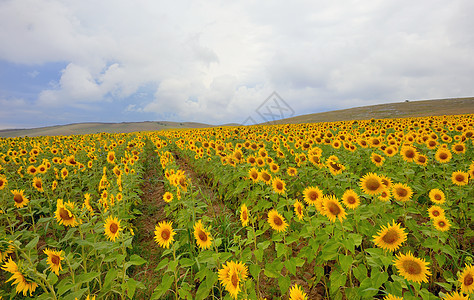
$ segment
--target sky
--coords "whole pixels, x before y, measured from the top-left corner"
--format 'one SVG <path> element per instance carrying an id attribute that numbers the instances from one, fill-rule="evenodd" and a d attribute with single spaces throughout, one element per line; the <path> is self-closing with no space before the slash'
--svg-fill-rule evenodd
<path id="1" fill-rule="evenodd" d="M 470 0 L 408 0 L 270 1 L 245 0 L 241 1 L 81 0 L 0 0 L 0 129 L 27 128 L 85 122 L 191 121 L 211 124 L 240 123 L 249 125 L 271 119 L 383 103 L 473 96 L 474 44 L 474 1 Z"/>

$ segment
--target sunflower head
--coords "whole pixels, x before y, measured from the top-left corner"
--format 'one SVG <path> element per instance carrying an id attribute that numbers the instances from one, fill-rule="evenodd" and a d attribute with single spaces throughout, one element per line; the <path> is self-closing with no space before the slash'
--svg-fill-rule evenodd
<path id="1" fill-rule="evenodd" d="M 172 201 L 173 199 L 173 194 L 169 192 L 165 192 L 163 196 L 163 200 L 168 203 Z"/>
<path id="2" fill-rule="evenodd" d="M 333 195 L 329 196 L 325 196 L 323 199 L 323 205 L 324 215 L 328 217 L 331 222 L 335 222 L 337 217 L 341 223 L 346 217 L 346 213 L 344 209 L 339 202 L 337 198 Z"/>
<path id="3" fill-rule="evenodd" d="M 248 225 L 249 221 L 249 214 L 248 209 L 246 205 L 247 204 L 242 204 L 240 212 L 240 218 L 241 222 L 244 227 Z"/>
<path id="4" fill-rule="evenodd" d="M 323 193 L 318 187 L 310 186 L 311 187 L 307 187 L 303 192 L 304 196 L 304 200 L 307 204 L 312 205 L 316 204 L 317 201 L 322 199 L 323 197 Z"/>
<path id="5" fill-rule="evenodd" d="M 199 221 L 195 223 L 194 227 L 194 234 L 198 247 L 202 249 L 207 249 L 211 247 L 212 243 L 212 238 L 208 232 L 207 232 L 202 223 L 200 219 Z"/>
<path id="6" fill-rule="evenodd" d="M 361 188 L 365 194 L 372 195 L 377 195 L 381 193 L 384 187 L 384 186 L 381 179 L 377 174 L 373 173 L 369 173 L 365 175 L 360 179 L 360 184 Z"/>
<path id="7" fill-rule="evenodd" d="M 423 259 L 418 258 L 414 256 L 409 252 L 406 254 L 397 254 L 395 261 L 394 259 L 394 264 L 398 270 L 400 275 L 407 280 L 419 283 L 424 282 L 428 282 L 427 277 L 431 275 L 428 265 L 430 264 Z"/>
<path id="8" fill-rule="evenodd" d="M 248 173 L 249 177 L 253 182 L 257 182 L 259 178 L 259 173 L 257 169 L 255 168 L 251 168 Z"/>
<path id="9" fill-rule="evenodd" d="M 399 201 L 405 202 L 411 199 L 413 192 L 411 188 L 408 185 L 400 183 L 399 183 L 392 185 L 392 193 L 395 199 Z"/>
<path id="10" fill-rule="evenodd" d="M 120 223 L 121 221 L 116 217 L 109 216 L 106 220 L 104 226 L 104 233 L 108 239 L 115 242 L 116 238 L 118 237 L 120 233 L 123 229 Z"/>
<path id="11" fill-rule="evenodd" d="M 13 199 L 15 203 L 15 207 L 20 208 L 21 208 L 27 205 L 29 201 L 24 195 L 24 190 L 12 190 L 11 192 L 13 195 Z"/>
<path id="12" fill-rule="evenodd" d="M 469 174 L 465 172 L 459 170 L 454 172 L 453 172 L 451 177 L 452 183 L 456 185 L 461 186 L 467 185 L 468 181 Z"/>
<path id="13" fill-rule="evenodd" d="M 277 177 L 275 177 L 272 182 L 272 186 L 275 193 L 280 194 L 284 194 L 286 189 L 286 185 L 284 181 Z"/>
<path id="14" fill-rule="evenodd" d="M 279 214 L 276 210 L 272 209 L 268 214 L 268 216 L 267 220 L 271 227 L 278 232 L 284 232 L 288 226 L 283 216 Z"/>
<path id="15" fill-rule="evenodd" d="M 404 228 L 401 228 L 400 224 L 396 223 L 393 220 L 393 224 L 389 224 L 388 226 L 382 226 L 377 235 L 373 236 L 373 240 L 376 245 L 381 248 L 385 250 L 392 251 L 392 252 L 396 250 L 400 247 L 402 243 L 406 241 L 407 237 L 407 233 L 405 233 Z"/>
<path id="16" fill-rule="evenodd" d="M 48 248 L 42 251 L 48 256 L 47 258 L 47 262 L 52 271 L 57 275 L 59 275 L 59 270 L 62 270 L 62 267 L 61 262 L 64 258 L 64 253 L 65 252 L 61 251 L 52 250 Z"/>
<path id="17" fill-rule="evenodd" d="M 433 203 L 437 204 L 441 204 L 445 203 L 445 196 L 444 192 L 440 190 L 435 188 L 435 189 L 430 190 L 429 194 L 429 198 Z"/>
<path id="18" fill-rule="evenodd" d="M 159 223 L 155 227 L 155 240 L 159 245 L 160 246 L 164 248 L 169 248 L 170 244 L 174 241 L 174 237 L 175 233 L 172 227 L 172 222 L 168 222 L 164 221 Z"/>
<path id="19" fill-rule="evenodd" d="M 294 211 L 299 220 L 302 220 L 304 216 L 304 206 L 300 201 L 296 200 L 296 201 L 293 206 L 294 206 Z"/>
<path id="20" fill-rule="evenodd" d="M 308 300 L 307 295 L 300 286 L 297 285 L 299 284 L 296 284 L 290 288 L 289 291 L 289 299 L 292 300 Z"/>
<path id="21" fill-rule="evenodd" d="M 461 291 L 467 293 L 473 293 L 474 291 L 474 266 L 472 265 L 467 265 L 463 270 L 459 278 L 459 282 L 461 282 Z"/>
<path id="22" fill-rule="evenodd" d="M 359 197 L 355 191 L 351 189 L 349 189 L 345 191 L 342 197 L 342 201 L 345 206 L 350 209 L 354 209 L 356 208 L 360 205 L 360 201 Z"/>
<path id="23" fill-rule="evenodd" d="M 74 213 L 75 211 L 75 205 L 74 203 L 69 201 L 65 202 L 64 203 L 62 199 L 58 199 L 57 202 L 57 208 L 55 214 L 56 219 L 59 224 L 61 225 L 74 227 L 80 224 L 80 219 L 78 219 Z"/>
<path id="24" fill-rule="evenodd" d="M 448 231 L 451 226 L 451 224 L 447 218 L 443 215 L 444 216 L 439 216 L 432 219 L 433 220 L 433 224 L 436 229 L 436 230 L 441 231 L 443 232 Z"/>

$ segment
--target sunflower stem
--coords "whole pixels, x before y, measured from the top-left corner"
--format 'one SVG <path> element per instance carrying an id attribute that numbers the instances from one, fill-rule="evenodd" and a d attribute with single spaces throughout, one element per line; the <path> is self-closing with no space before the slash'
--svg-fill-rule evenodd
<path id="1" fill-rule="evenodd" d="M 177 266 L 175 270 L 174 269 L 175 283 L 174 281 L 175 287 L 175 299 L 178 299 L 178 273 Z M 173 243 L 173 258 L 175 262 L 176 260 L 176 243 Z"/>

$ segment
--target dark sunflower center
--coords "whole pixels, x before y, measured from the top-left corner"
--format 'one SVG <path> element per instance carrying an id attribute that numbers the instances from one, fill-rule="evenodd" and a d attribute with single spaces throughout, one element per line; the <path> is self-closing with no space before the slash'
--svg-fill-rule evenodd
<path id="1" fill-rule="evenodd" d="M 311 191 L 310 193 L 309 191 L 308 198 L 311 199 L 313 201 L 317 200 L 318 198 L 318 193 L 317 193 L 313 191 Z"/>
<path id="2" fill-rule="evenodd" d="M 249 163 L 253 164 L 254 162 L 255 164 L 255 158 L 251 157 L 253 158 L 249 158 Z"/>
<path id="3" fill-rule="evenodd" d="M 14 197 L 14 201 L 17 203 L 22 203 L 23 201 L 23 197 L 19 194 L 15 194 Z"/>
<path id="4" fill-rule="evenodd" d="M 278 216 L 274 216 L 273 221 L 275 224 L 275 225 L 280 226 L 284 223 L 283 222 L 282 219 Z"/>
<path id="5" fill-rule="evenodd" d="M 447 224 L 443 221 L 439 221 L 438 224 L 439 227 L 445 227 L 446 225 Z"/>
<path id="6" fill-rule="evenodd" d="M 418 159 L 419 162 L 421 163 L 425 163 L 426 162 L 426 158 L 424 156 L 420 156 Z"/>
<path id="7" fill-rule="evenodd" d="M 420 264 L 414 261 L 409 260 L 405 260 L 402 265 L 405 271 L 411 275 L 417 275 L 421 273 L 422 271 Z"/>
<path id="8" fill-rule="evenodd" d="M 443 153 L 440 154 L 439 157 L 441 160 L 444 160 L 448 158 L 448 155 L 447 154 L 443 152 Z"/>
<path id="9" fill-rule="evenodd" d="M 277 182 L 276 185 L 277 190 L 283 190 L 283 184 L 281 182 Z"/>
<path id="10" fill-rule="evenodd" d="M 297 207 L 298 214 L 300 214 L 301 216 L 302 212 L 302 207 L 300 206 Z"/>
<path id="11" fill-rule="evenodd" d="M 455 180 L 458 182 L 463 182 L 464 180 L 464 176 L 460 174 L 459 174 L 455 176 Z"/>
<path id="12" fill-rule="evenodd" d="M 433 216 L 438 217 L 440 214 L 440 212 L 436 210 L 435 210 L 432 212 Z"/>
<path id="13" fill-rule="evenodd" d="M 72 219 L 73 217 L 69 215 L 69 214 L 68 210 L 65 209 L 61 207 L 59 211 L 59 214 L 62 220 L 66 220 L 67 221 Z"/>
<path id="14" fill-rule="evenodd" d="M 355 204 L 356 202 L 356 201 L 355 197 L 351 196 L 350 195 L 347 199 L 347 202 L 350 204 Z"/>
<path id="15" fill-rule="evenodd" d="M 251 173 L 251 177 L 255 180 L 258 178 L 258 174 L 256 172 L 252 172 L 254 173 Z"/>
<path id="16" fill-rule="evenodd" d="M 247 220 L 248 216 L 247 211 L 244 210 L 242 213 L 242 216 L 243 220 Z"/>
<path id="17" fill-rule="evenodd" d="M 42 183 L 39 181 L 35 182 L 35 184 L 36 188 L 41 189 L 42 187 Z"/>
<path id="18" fill-rule="evenodd" d="M 399 236 L 397 231 L 393 229 L 391 229 L 387 231 L 387 232 L 382 238 L 383 241 L 388 244 L 392 244 L 399 240 Z"/>
<path id="19" fill-rule="evenodd" d="M 405 153 L 405 156 L 408 158 L 413 158 L 415 157 L 415 153 L 412 149 L 408 149 Z"/>
<path id="20" fill-rule="evenodd" d="M 376 163 L 380 163 L 381 161 L 381 157 L 379 156 L 374 156 L 374 160 Z"/>
<path id="21" fill-rule="evenodd" d="M 442 199 L 441 195 L 439 194 L 435 194 L 434 197 L 434 199 L 438 201 Z"/>
<path id="22" fill-rule="evenodd" d="M 109 227 L 110 232 L 113 234 L 117 233 L 118 229 L 118 224 L 114 223 L 112 223 Z"/>
<path id="23" fill-rule="evenodd" d="M 402 188 L 397 188 L 396 191 L 397 195 L 401 197 L 406 197 L 408 195 L 408 191 L 406 189 Z"/>
<path id="24" fill-rule="evenodd" d="M 366 185 L 367 190 L 371 191 L 375 191 L 379 189 L 380 185 L 380 183 L 377 179 L 373 178 L 371 178 L 367 180 L 365 185 Z"/>
<path id="25" fill-rule="evenodd" d="M 465 148 L 461 145 L 456 145 L 455 148 L 456 151 L 462 152 L 464 149 Z"/>
<path id="26" fill-rule="evenodd" d="M 340 164 L 334 163 L 331 162 L 330 165 L 335 171 L 338 171 L 342 168 L 338 165 Z"/>
<path id="27" fill-rule="evenodd" d="M 170 231 L 168 229 L 164 229 L 161 233 L 161 236 L 163 240 L 167 241 L 170 237 Z"/>
<path id="28" fill-rule="evenodd" d="M 237 288 L 239 281 L 237 274 L 237 273 L 234 272 L 231 276 L 231 282 L 234 287 Z"/>
<path id="29" fill-rule="evenodd" d="M 341 210 L 338 205 L 332 202 L 329 202 L 328 205 L 328 209 L 332 215 L 336 215 L 336 216 L 340 214 L 341 212 Z"/>
<path id="30" fill-rule="evenodd" d="M 264 173 L 263 172 L 262 177 L 264 181 L 269 181 L 270 179 L 270 175 L 266 173 Z"/>
<path id="31" fill-rule="evenodd" d="M 55 265 L 59 265 L 60 263 L 60 257 L 56 255 L 52 255 L 51 260 L 52 264 Z"/>
<path id="32" fill-rule="evenodd" d="M 202 231 L 199 231 L 198 235 L 200 240 L 204 242 L 206 242 L 208 238 L 207 239 L 207 234 L 201 230 Z"/>
<path id="33" fill-rule="evenodd" d="M 474 280 L 473 275 L 471 274 L 467 274 L 464 279 L 464 285 L 467 286 L 471 286 L 473 284 Z"/>

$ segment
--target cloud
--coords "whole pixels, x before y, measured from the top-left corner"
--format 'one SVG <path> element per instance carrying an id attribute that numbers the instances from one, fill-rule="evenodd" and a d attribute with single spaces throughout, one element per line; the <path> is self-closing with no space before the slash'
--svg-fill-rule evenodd
<path id="1" fill-rule="evenodd" d="M 265 2 L 241 1 L 230 3 L 186 1 L 181 2 L 108 0 L 98 2 L 90 0 L 67 2 L 56 0 L 0 1 L 0 60 L 36 66 L 53 62 L 65 62 L 60 78 L 55 78 L 37 94 L 34 105 L 38 107 L 96 112 L 95 118 L 108 107 L 115 106 L 120 111 L 129 115 L 213 123 L 238 122 L 255 115 L 255 109 L 275 90 L 299 114 L 409 99 L 421 99 L 468 96 L 474 93 L 470 77 L 474 64 L 474 36 L 470 28 L 474 27 L 474 20 L 468 12 L 474 9 L 473 1 L 457 0 L 448 2 L 393 0 L 365 3 L 354 0 L 339 2 L 313 1 L 278 1 Z M 43 73 L 31 72 L 30 77 L 42 77 Z"/>

